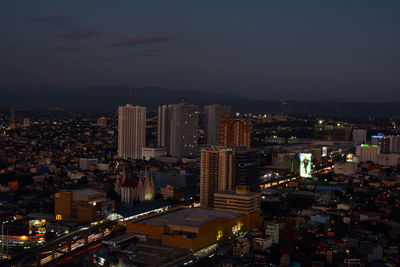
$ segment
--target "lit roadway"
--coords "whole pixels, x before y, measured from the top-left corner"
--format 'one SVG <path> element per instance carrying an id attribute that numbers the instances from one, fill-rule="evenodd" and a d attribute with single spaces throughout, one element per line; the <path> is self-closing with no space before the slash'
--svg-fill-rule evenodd
<path id="1" fill-rule="evenodd" d="M 85 242 L 84 238 L 74 241 L 71 244 L 71 251 L 73 251 L 79 248 L 92 243 L 93 242 L 100 240 L 104 237 L 110 234 L 111 232 L 112 231 L 106 229 L 104 233 L 92 234 L 88 237 L 88 241 L 86 245 Z M 46 257 L 41 259 L 41 265 L 44 265 L 53 261 L 69 252 L 68 246 L 64 244 L 61 249 L 59 248 L 52 256 L 52 251 L 46 251 L 41 253 L 44 254 L 50 254 L 50 255 Z"/>
<path id="2" fill-rule="evenodd" d="M 68 252 L 68 245 L 63 243 L 60 249 L 60 243 L 71 241 L 71 251 L 81 247 L 85 245 L 85 236 L 87 239 L 87 244 L 101 239 L 105 236 L 111 233 L 110 228 L 115 225 L 117 225 L 117 221 L 106 221 L 93 226 L 82 227 L 78 230 L 77 230 L 46 243 L 40 246 L 34 247 L 15 256 L 10 260 L 2 262 L 1 266 L 24 266 L 28 263 L 32 263 L 36 261 L 36 256 L 42 254 L 50 253 L 50 255 L 46 257 L 41 260 L 41 264 L 45 264 L 50 262 L 55 259 Z M 103 231 L 99 234 L 98 231 Z M 75 237 L 79 239 L 74 240 Z"/>

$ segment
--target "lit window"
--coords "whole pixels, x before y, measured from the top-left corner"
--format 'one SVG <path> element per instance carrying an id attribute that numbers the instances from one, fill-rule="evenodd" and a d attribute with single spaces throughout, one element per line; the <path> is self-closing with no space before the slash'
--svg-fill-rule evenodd
<path id="1" fill-rule="evenodd" d="M 223 235 L 223 234 L 222 230 L 218 230 L 216 238 L 217 241 L 221 239 Z"/>

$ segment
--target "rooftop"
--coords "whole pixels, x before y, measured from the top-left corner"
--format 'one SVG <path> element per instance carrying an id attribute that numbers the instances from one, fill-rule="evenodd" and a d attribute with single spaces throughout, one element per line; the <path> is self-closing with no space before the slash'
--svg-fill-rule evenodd
<path id="1" fill-rule="evenodd" d="M 103 192 L 97 191 L 90 189 L 79 189 L 75 190 L 70 191 L 75 194 L 83 195 L 88 196 L 92 196 L 100 194 L 104 193 Z"/>
<path id="2" fill-rule="evenodd" d="M 258 192 L 242 192 L 238 193 L 235 191 L 221 191 L 219 192 L 214 193 L 217 194 L 227 195 L 244 196 L 260 196 L 260 193 Z"/>
<path id="3" fill-rule="evenodd" d="M 214 210 L 198 209 L 180 209 L 175 211 L 169 212 L 165 214 L 157 216 L 140 221 L 141 224 L 154 225 L 166 225 L 166 224 L 183 226 L 190 227 L 199 227 L 204 224 L 215 219 L 220 218 L 227 218 L 231 220 L 240 216 L 241 215 L 228 212 Z"/>

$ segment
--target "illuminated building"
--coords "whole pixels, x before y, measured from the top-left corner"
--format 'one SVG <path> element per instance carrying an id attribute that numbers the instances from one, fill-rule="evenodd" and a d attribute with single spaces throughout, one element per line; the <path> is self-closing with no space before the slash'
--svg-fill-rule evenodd
<path id="1" fill-rule="evenodd" d="M 220 126 L 219 145 L 227 147 L 234 146 L 241 146 L 250 149 L 251 145 L 251 131 L 252 127 L 251 125 L 251 121 L 246 119 L 235 119 L 232 117 L 226 117 L 220 120 Z"/>
<path id="2" fill-rule="evenodd" d="M 228 117 L 230 114 L 230 107 L 217 104 L 213 104 L 215 105 L 208 105 L 204 107 L 205 111 L 205 130 L 207 142 L 207 144 L 212 145 L 218 145 L 219 143 L 219 138 L 220 122 L 223 117 Z"/>
<path id="3" fill-rule="evenodd" d="M 359 158 L 360 162 L 365 162 L 370 161 L 376 164 L 378 164 L 379 157 L 380 151 L 380 147 L 377 145 L 372 145 L 362 144 L 362 145 L 356 147 L 356 153 Z"/>
<path id="4" fill-rule="evenodd" d="M 102 127 L 106 127 L 107 125 L 107 120 L 104 116 L 97 119 L 97 126 Z"/>
<path id="5" fill-rule="evenodd" d="M 146 160 L 150 160 L 151 158 L 155 158 L 168 155 L 165 147 L 156 147 L 158 148 L 143 147 L 142 150 L 142 158 Z"/>
<path id="6" fill-rule="evenodd" d="M 23 121 L 23 127 L 29 127 L 30 125 L 30 119 L 28 118 L 24 118 Z"/>
<path id="7" fill-rule="evenodd" d="M 371 138 L 371 145 L 375 145 L 382 146 L 382 145 L 384 134 L 380 133 L 376 134 L 378 135 L 372 135 Z"/>
<path id="8" fill-rule="evenodd" d="M 210 148 L 203 148 L 201 151 L 200 178 L 200 198 L 201 206 L 205 208 L 212 208 L 214 204 L 214 193 L 220 191 L 233 190 L 235 185 L 234 182 L 234 152 L 232 148 L 218 147 L 212 147 Z"/>
<path id="9" fill-rule="evenodd" d="M 149 238 L 159 239 L 162 245 L 167 245 L 188 248 L 195 251 L 211 246 L 217 243 L 258 227 L 262 224 L 262 217 L 257 213 L 242 215 L 233 213 L 214 210 L 198 209 L 179 209 L 137 221 L 128 221 L 126 225 L 128 231 L 148 234 Z"/>
<path id="10" fill-rule="evenodd" d="M 122 158 L 129 158 L 136 159 L 141 158 L 142 148 L 145 147 L 146 139 L 146 108 L 139 106 L 133 106 L 129 104 L 125 106 L 120 106 L 118 110 L 118 155 Z"/>
<path id="11" fill-rule="evenodd" d="M 244 214 L 248 214 L 258 212 L 260 212 L 261 193 L 249 192 L 249 187 L 243 186 L 237 186 L 235 191 L 228 191 L 218 192 L 214 193 L 214 210 L 228 211 L 233 213 Z"/>
<path id="12" fill-rule="evenodd" d="M 28 227 L 25 225 L 16 225 L 11 223 L 5 223 L 1 225 L 0 239 L 2 243 L 1 248 L 3 249 L 2 256 L 6 256 L 7 251 L 14 249 L 18 247 L 27 247 L 31 246 L 36 245 L 45 241 L 45 231 L 41 233 L 37 232 L 33 232 L 29 233 Z"/>
<path id="13" fill-rule="evenodd" d="M 122 177 L 118 178 L 115 184 L 115 192 L 120 196 L 122 204 L 123 203 L 131 204 L 135 201 L 148 201 L 153 199 L 155 194 L 154 191 L 154 183 L 152 178 L 148 175 L 146 171 L 144 176 L 140 178 L 136 176 L 137 177 L 131 178 L 126 175 L 125 171 L 123 171 Z"/>
<path id="14" fill-rule="evenodd" d="M 167 147 L 170 155 L 174 157 L 193 157 L 197 155 L 198 151 L 198 108 L 197 106 L 184 103 L 168 105 L 159 106 L 158 110 L 158 147 Z"/>
<path id="15" fill-rule="evenodd" d="M 107 194 L 104 192 L 95 191 L 90 189 L 82 189 L 80 190 L 71 190 L 73 191 L 62 190 L 55 194 L 55 208 L 54 212 L 56 215 L 60 214 L 64 220 L 87 221 L 92 221 L 98 219 L 102 217 L 106 211 L 112 210 L 114 205 L 113 201 L 107 199 Z"/>

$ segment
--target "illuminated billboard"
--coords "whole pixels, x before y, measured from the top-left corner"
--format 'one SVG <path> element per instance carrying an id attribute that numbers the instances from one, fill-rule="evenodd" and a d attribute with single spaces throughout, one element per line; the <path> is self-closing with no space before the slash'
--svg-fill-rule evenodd
<path id="1" fill-rule="evenodd" d="M 346 161 L 349 162 L 355 162 L 354 155 L 352 154 L 347 154 Z"/>
<path id="2" fill-rule="evenodd" d="M 310 153 L 299 153 L 300 161 L 300 176 L 305 178 L 309 178 L 311 177 L 312 165 L 312 154 Z"/>
<path id="3" fill-rule="evenodd" d="M 34 234 L 32 233 L 39 234 L 45 234 L 46 232 L 46 227 L 45 229 L 46 221 L 45 219 L 40 219 L 42 220 L 29 220 L 29 234 Z"/>
<path id="4" fill-rule="evenodd" d="M 322 147 L 322 157 L 326 157 L 327 156 L 327 152 L 328 150 L 326 146 L 324 147 Z"/>

